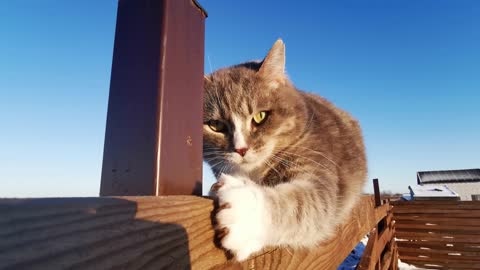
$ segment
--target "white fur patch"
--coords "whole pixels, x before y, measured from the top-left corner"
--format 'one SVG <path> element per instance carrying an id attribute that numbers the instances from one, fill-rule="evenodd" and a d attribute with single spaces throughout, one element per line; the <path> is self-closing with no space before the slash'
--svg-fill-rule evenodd
<path id="1" fill-rule="evenodd" d="M 269 215 L 265 208 L 266 206 L 262 188 L 254 183 L 249 178 L 222 174 L 218 180 L 224 182 L 223 186 L 219 189 L 217 193 L 220 205 L 227 203 L 232 207 L 223 209 L 215 216 L 220 228 L 228 228 L 229 232 L 221 241 L 223 247 L 230 250 L 236 257 L 238 261 L 242 261 L 248 258 L 251 254 L 260 250 L 266 245 L 268 238 L 269 227 L 271 227 Z"/>
<path id="2" fill-rule="evenodd" d="M 248 148 L 243 132 L 242 133 L 243 127 L 243 122 L 239 116 L 233 115 L 232 117 L 232 121 L 234 125 L 235 129 L 233 136 L 234 141 L 234 145 L 235 149 L 237 149 Z"/>

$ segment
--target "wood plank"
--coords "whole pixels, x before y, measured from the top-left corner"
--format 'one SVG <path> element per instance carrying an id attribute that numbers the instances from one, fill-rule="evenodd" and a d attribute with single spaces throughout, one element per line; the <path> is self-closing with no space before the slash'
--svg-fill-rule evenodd
<path id="1" fill-rule="evenodd" d="M 450 225 L 475 226 L 480 226 L 480 219 L 462 218 L 436 218 L 428 216 L 405 216 L 399 215 L 394 217 L 396 224 L 425 224 Z"/>
<path id="2" fill-rule="evenodd" d="M 146 264 L 164 267 L 168 266 L 181 268 L 188 267 L 199 269 L 206 269 L 226 260 L 226 254 L 215 246 L 212 240 L 214 235 L 209 214 L 213 209 L 213 201 L 204 198 L 185 196 L 173 197 L 124 197 L 73 199 L 44 199 L 19 201 L 1 200 L 2 213 L 16 217 L 0 226 L 0 232 L 11 232 L 0 243 L 0 268 L 14 268 L 31 269 L 35 268 L 58 269 L 66 267 L 84 269 L 89 267 L 104 268 L 119 267 L 126 264 Z M 62 215 L 55 217 L 48 215 L 51 223 L 37 225 L 35 221 L 42 222 L 41 214 L 44 210 L 49 215 L 52 208 L 61 210 L 67 208 L 79 214 L 78 220 L 66 221 Z M 10 226 L 24 224 L 19 231 L 11 231 Z M 35 219 L 28 219 L 31 211 L 36 211 Z M 27 213 L 26 219 L 20 215 L 25 209 Z M 210 260 L 203 256 L 208 251 Z"/>
<path id="3" fill-rule="evenodd" d="M 374 229 L 370 234 L 367 244 L 364 250 L 360 261 L 357 266 L 356 270 L 364 270 L 373 269 L 373 265 L 374 267 L 376 261 L 373 256 L 374 251 L 376 243 L 377 243 L 378 237 L 377 229 Z"/>
<path id="4" fill-rule="evenodd" d="M 471 262 L 473 262 L 480 263 L 480 257 L 476 256 L 465 256 L 461 255 L 445 254 L 439 254 L 426 252 L 416 250 L 418 251 L 413 252 L 405 251 L 400 251 L 400 255 L 403 256 L 414 256 L 412 257 L 418 256 L 427 258 L 431 258 L 433 260 L 456 261 Z"/>
<path id="5" fill-rule="evenodd" d="M 447 243 L 449 239 L 456 239 L 460 240 L 463 239 L 468 240 L 468 243 L 480 243 L 480 236 L 478 235 L 466 233 L 446 232 L 437 231 L 435 232 L 430 232 L 422 230 L 416 230 L 412 229 L 408 231 L 404 229 L 396 229 L 395 237 L 402 239 L 421 239 L 425 238 L 425 239 L 429 238 L 438 239 L 439 242 L 441 238 L 442 239 L 446 239 Z M 441 241 L 444 242 L 446 241 Z"/>
<path id="6" fill-rule="evenodd" d="M 337 229 L 337 236 L 322 243 L 315 250 L 266 249 L 245 262 L 239 263 L 228 260 L 226 253 L 215 245 L 211 216 L 214 207 L 212 199 L 190 196 L 161 196 L 159 197 L 118 197 L 6 200 L 0 200 L 0 236 L 0 269 L 87 269 L 91 268 L 100 269 L 120 268 L 137 269 L 219 269 L 227 267 L 236 267 L 242 269 L 335 269 L 350 252 L 366 233 L 370 231 L 387 213 L 382 216 L 374 208 L 373 198 L 365 195 L 353 211 L 350 220 Z"/>
<path id="7" fill-rule="evenodd" d="M 432 249 L 416 247 L 400 247 L 399 250 L 401 252 L 407 253 L 429 254 L 441 254 L 445 255 L 452 254 L 459 254 L 462 256 L 473 256 L 479 258 L 480 258 L 480 249 L 476 252 L 459 250 L 455 250 L 449 249 L 451 250 L 440 249 L 436 248 Z"/>
<path id="8" fill-rule="evenodd" d="M 463 218 L 476 219 L 480 219 L 478 218 L 480 217 L 476 216 L 469 215 L 468 211 L 463 212 L 465 213 L 428 213 L 430 214 L 422 213 L 394 213 L 395 219 L 407 217 L 411 219 L 417 217 L 431 217 L 432 219 L 441 218 L 460 218 L 465 219 Z"/>
<path id="9" fill-rule="evenodd" d="M 468 226 L 448 225 L 444 225 L 428 224 L 430 225 L 422 224 L 414 224 L 396 223 L 395 225 L 397 229 L 404 231 L 412 231 L 435 232 L 455 232 L 455 234 L 480 234 L 480 226 Z"/>
<path id="10" fill-rule="evenodd" d="M 480 235 L 465 235 L 442 233 L 415 232 L 411 232 L 396 230 L 396 234 L 395 237 L 399 239 L 416 240 L 420 241 L 422 240 L 431 242 L 454 243 L 471 243 L 480 244 Z"/>
<path id="11" fill-rule="evenodd" d="M 416 208 L 398 208 L 394 207 L 392 211 L 396 214 L 407 214 L 405 213 L 412 214 L 460 214 L 458 215 L 465 214 L 470 214 L 470 217 L 480 217 L 480 210 L 460 209 L 453 209 L 431 208 L 424 208 L 420 207 Z"/>
<path id="12" fill-rule="evenodd" d="M 399 256 L 401 261 L 406 260 L 410 260 L 423 261 L 428 262 L 434 264 L 448 265 L 453 264 L 461 264 L 473 266 L 476 265 L 480 266 L 480 261 L 476 260 L 474 261 L 470 261 L 466 260 L 463 258 L 448 258 L 439 257 L 435 258 L 427 257 L 420 257 L 414 254 L 408 255 L 404 255 L 400 254 Z"/>
<path id="13" fill-rule="evenodd" d="M 480 206 L 480 201 L 458 201 L 434 200 L 412 201 L 406 201 L 398 200 L 396 201 L 391 201 L 391 205 L 395 207 L 408 206 L 438 205 L 447 206 L 453 205 L 456 206 L 460 205 L 461 206 Z"/>
<path id="14" fill-rule="evenodd" d="M 385 222 L 387 226 L 384 231 L 379 234 L 378 235 L 377 230 L 372 231 L 361 259 L 357 267 L 358 270 L 367 269 L 374 269 L 377 262 L 382 262 L 380 257 L 382 253 L 385 249 L 388 243 L 392 238 L 394 232 L 393 229 L 393 224 L 391 223 L 392 217 L 391 213 L 386 216 Z"/>
<path id="15" fill-rule="evenodd" d="M 480 245 L 465 243 L 455 243 L 435 242 L 415 241 L 417 242 L 411 241 L 397 241 L 396 243 L 399 248 L 427 248 L 440 251 L 442 250 L 454 252 L 480 252 Z"/>
<path id="16" fill-rule="evenodd" d="M 386 270 L 390 268 L 391 268 L 391 262 L 394 256 L 394 241 L 389 241 L 389 242 L 385 248 L 385 252 L 382 257 L 381 260 L 382 270 Z"/>
<path id="17" fill-rule="evenodd" d="M 461 270 L 471 270 L 480 269 L 480 266 L 476 265 L 477 264 L 461 263 L 444 263 L 440 261 L 430 262 L 431 261 L 421 260 L 417 260 L 414 258 L 403 258 L 402 262 L 413 265 L 420 268 L 421 269 L 447 269 L 452 270 L 450 269 Z"/>

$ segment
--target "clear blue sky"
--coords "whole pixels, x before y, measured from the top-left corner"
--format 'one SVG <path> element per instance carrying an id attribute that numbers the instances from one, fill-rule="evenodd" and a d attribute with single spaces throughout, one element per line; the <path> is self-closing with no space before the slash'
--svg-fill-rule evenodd
<path id="1" fill-rule="evenodd" d="M 291 79 L 299 88 L 320 94 L 355 115 L 362 124 L 368 152 L 370 178 L 380 178 L 382 189 L 403 192 L 416 181 L 415 172 L 420 170 L 480 168 L 480 1 L 403 0 L 381 1 L 311 1 L 307 3 L 288 1 L 225 1 L 203 0 L 202 4 L 210 14 L 206 24 L 206 73 L 210 72 L 209 58 L 213 69 L 253 59 L 261 59 L 275 40 L 280 37 L 285 41 L 287 50 L 287 70 Z M 92 1 L 11 0 L 0 2 L 0 196 L 93 196 L 98 195 L 114 34 L 117 0 Z"/>

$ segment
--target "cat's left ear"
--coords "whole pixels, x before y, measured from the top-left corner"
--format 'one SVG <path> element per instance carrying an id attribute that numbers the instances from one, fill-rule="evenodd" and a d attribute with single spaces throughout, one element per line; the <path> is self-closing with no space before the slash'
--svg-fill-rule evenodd
<path id="1" fill-rule="evenodd" d="M 287 79 L 285 72 L 285 46 L 282 40 L 278 39 L 274 44 L 263 61 L 258 73 L 263 79 L 267 81 L 272 88 L 276 88 L 281 85 L 286 83 Z"/>

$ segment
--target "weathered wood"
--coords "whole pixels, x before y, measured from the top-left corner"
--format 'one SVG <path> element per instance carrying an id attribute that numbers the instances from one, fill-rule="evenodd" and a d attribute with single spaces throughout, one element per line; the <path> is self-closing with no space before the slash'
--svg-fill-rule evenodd
<path id="1" fill-rule="evenodd" d="M 409 253 L 424 254 L 428 254 L 426 255 L 433 254 L 441 254 L 445 255 L 452 254 L 460 254 L 463 256 L 471 256 L 475 257 L 480 258 L 480 248 L 477 252 L 471 251 L 467 251 L 461 250 L 457 251 L 453 250 L 435 249 L 418 248 L 410 247 L 400 247 L 399 249 L 401 250 L 403 254 Z"/>
<path id="2" fill-rule="evenodd" d="M 126 267 L 131 268 L 166 268 L 181 269 L 191 267 L 195 269 L 207 269 L 227 259 L 224 252 L 216 247 L 212 241 L 214 233 L 211 227 L 210 215 L 213 208 L 212 200 L 187 196 L 178 196 L 174 197 L 135 197 L 68 199 L 0 200 L 1 217 L 0 230 L 1 235 L 0 248 L 0 269 L 60 269 L 64 268 L 83 269 L 94 268 L 101 269 Z"/>
<path id="3" fill-rule="evenodd" d="M 394 254 L 393 251 L 394 240 L 393 240 L 394 229 L 394 225 L 391 212 L 389 213 L 379 222 L 383 222 L 386 226 L 384 230 L 378 233 L 378 229 L 374 229 L 370 234 L 366 247 L 364 251 L 361 259 L 357 267 L 357 270 L 370 270 L 378 268 L 383 269 L 387 269 L 390 267 L 390 263 Z M 384 205 L 386 210 L 391 208 L 388 203 Z M 376 210 L 379 210 L 383 207 L 377 207 Z"/>
<path id="4" fill-rule="evenodd" d="M 404 258 L 403 257 L 402 262 L 413 265 L 417 266 L 421 269 L 449 270 L 454 269 L 471 270 L 480 269 L 480 266 L 478 265 L 473 264 L 469 263 L 463 263 L 451 262 L 447 263 L 447 264 L 440 261 L 436 262 L 429 261 L 431 260 L 429 259 L 425 260 L 423 259 L 417 260 L 417 258 Z"/>
<path id="5" fill-rule="evenodd" d="M 420 231 L 427 232 L 425 231 L 436 232 L 452 232 L 466 234 L 480 234 L 480 226 L 471 226 L 447 225 L 425 224 L 411 224 L 400 223 L 396 224 L 397 229 L 398 228 L 405 229 L 405 231 Z"/>
<path id="6" fill-rule="evenodd" d="M 396 224 L 423 224 L 423 225 L 427 224 L 444 225 L 461 224 L 464 226 L 480 226 L 480 219 L 462 218 L 445 218 L 439 217 L 425 216 L 413 217 L 411 216 L 395 215 Z"/>
<path id="7" fill-rule="evenodd" d="M 443 201 L 415 201 L 411 202 L 393 202 L 393 209 L 396 231 L 395 235 L 397 239 L 400 260 L 424 268 L 447 269 L 480 269 L 480 202 L 462 201 L 449 202 Z"/>
<path id="8" fill-rule="evenodd" d="M 140 269 L 323 269 L 335 269 L 345 258 L 365 234 L 371 230 L 387 213 L 382 216 L 374 208 L 373 198 L 365 196 L 353 211 L 350 220 L 338 229 L 335 237 L 321 244 L 315 250 L 266 249 L 245 262 L 239 263 L 228 260 L 226 253 L 215 245 L 211 216 L 214 208 L 213 200 L 192 196 L 162 196 L 158 197 L 104 197 L 103 198 L 0 200 L 0 269 L 106 269 L 117 268 Z"/>
<path id="9" fill-rule="evenodd" d="M 413 208 L 406 207 L 398 208 L 400 207 L 395 207 L 393 211 L 396 213 L 400 214 L 404 213 L 413 214 L 463 214 L 470 214 L 470 217 L 480 217 L 480 210 L 464 209 L 443 209 L 440 207 L 436 208 L 432 208 L 412 207 Z"/>
<path id="10" fill-rule="evenodd" d="M 445 206 L 457 206 L 462 207 L 470 205 L 472 206 L 476 206 L 478 210 L 479 202 L 477 201 L 456 201 L 434 200 L 412 201 L 397 200 L 395 201 L 391 201 L 392 206 L 406 206 L 410 207 L 421 206 L 434 206 L 442 205 L 442 209 Z"/>
<path id="11" fill-rule="evenodd" d="M 372 255 L 376 245 L 378 238 L 378 234 L 376 229 L 374 229 L 370 234 L 370 235 L 360 261 L 356 269 L 358 270 L 362 270 L 373 269 L 374 264 L 375 266 L 375 261 Z"/>
<path id="12" fill-rule="evenodd" d="M 435 242 L 415 241 L 417 242 L 411 241 L 397 241 L 397 246 L 398 244 L 399 249 L 406 248 L 415 248 L 419 249 L 421 248 L 439 251 L 445 251 L 457 253 L 468 252 L 480 252 L 480 245 L 473 243 L 447 243 Z"/>

